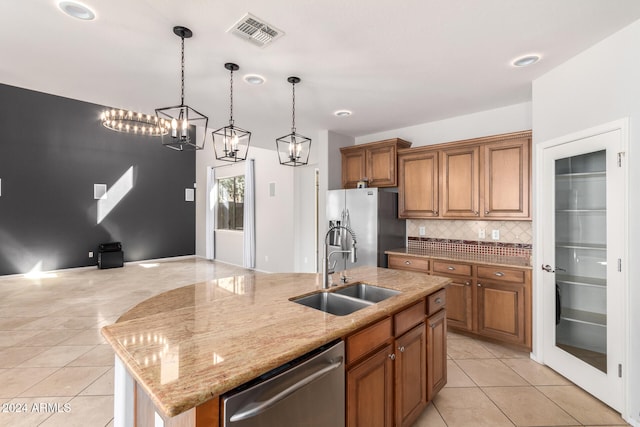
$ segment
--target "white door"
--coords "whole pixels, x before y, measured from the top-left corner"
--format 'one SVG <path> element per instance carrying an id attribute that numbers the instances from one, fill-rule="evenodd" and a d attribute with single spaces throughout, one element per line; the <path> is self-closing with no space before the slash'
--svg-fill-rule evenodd
<path id="1" fill-rule="evenodd" d="M 546 364 L 618 411 L 623 411 L 623 363 L 626 326 L 624 321 L 625 291 L 624 257 L 626 244 L 625 215 L 625 179 L 623 149 L 624 145 L 623 128 L 576 139 L 568 138 L 542 148 L 542 172 L 538 179 L 541 208 L 541 234 L 542 265 L 538 265 L 543 286 L 543 359 Z"/>

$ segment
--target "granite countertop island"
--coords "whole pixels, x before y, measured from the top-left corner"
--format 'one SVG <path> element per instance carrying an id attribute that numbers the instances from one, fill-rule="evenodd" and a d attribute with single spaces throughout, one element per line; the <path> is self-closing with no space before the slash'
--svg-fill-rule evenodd
<path id="1" fill-rule="evenodd" d="M 445 286 L 451 279 L 417 273 L 372 267 L 361 267 L 346 271 L 351 283 L 362 282 L 398 290 L 403 293 L 345 316 L 336 316 L 289 301 L 293 297 L 321 291 L 322 279 L 320 274 L 300 273 L 262 274 L 232 277 L 194 284 L 163 293 L 134 306 L 115 323 L 102 329 L 103 334 L 130 375 L 146 393 L 163 416 L 170 417 L 176 416 L 320 346 L 343 337 L 360 328 L 385 317 Z"/>

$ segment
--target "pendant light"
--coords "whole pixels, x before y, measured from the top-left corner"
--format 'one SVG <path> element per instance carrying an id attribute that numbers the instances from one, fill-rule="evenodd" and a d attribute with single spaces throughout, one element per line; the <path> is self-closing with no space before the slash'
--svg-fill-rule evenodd
<path id="1" fill-rule="evenodd" d="M 292 124 L 291 133 L 275 140 L 280 164 L 296 167 L 308 164 L 311 141 L 311 139 L 296 133 L 295 120 L 295 85 L 301 82 L 300 78 L 291 76 L 286 80 L 292 84 Z"/>
<path id="2" fill-rule="evenodd" d="M 157 116 L 161 127 L 165 126 L 168 121 L 169 135 L 163 138 L 163 145 L 178 151 L 189 150 L 198 150 L 203 149 L 206 136 L 206 130 L 209 118 L 184 103 L 184 90 L 185 84 L 184 71 L 185 67 L 184 52 L 184 42 L 185 38 L 189 38 L 193 35 L 192 31 L 185 27 L 177 26 L 173 28 L 173 33 L 181 38 L 181 101 L 180 105 L 169 107 L 159 108 L 155 110 Z M 196 135 L 190 136 L 189 127 L 199 125 L 204 128 L 202 140 L 198 143 Z"/>
<path id="3" fill-rule="evenodd" d="M 239 65 L 232 63 L 227 63 L 223 66 L 230 71 L 230 116 L 229 125 L 212 132 L 214 145 L 215 159 L 232 162 L 238 162 L 246 159 L 250 142 L 251 132 L 245 130 L 234 125 L 233 112 L 233 72 L 239 70 Z"/>

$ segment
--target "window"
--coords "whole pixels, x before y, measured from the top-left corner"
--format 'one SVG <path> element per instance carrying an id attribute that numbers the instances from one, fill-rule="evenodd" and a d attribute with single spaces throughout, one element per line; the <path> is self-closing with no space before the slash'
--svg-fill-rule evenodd
<path id="1" fill-rule="evenodd" d="M 234 177 L 223 178 L 217 180 L 218 192 L 217 215 L 217 229 L 234 230 L 243 230 L 244 192 L 245 183 L 244 176 L 236 176 Z"/>

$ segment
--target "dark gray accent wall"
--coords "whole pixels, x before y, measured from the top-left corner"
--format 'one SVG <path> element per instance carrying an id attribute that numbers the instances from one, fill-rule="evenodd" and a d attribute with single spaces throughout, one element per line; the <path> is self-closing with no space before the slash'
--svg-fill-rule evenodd
<path id="1" fill-rule="evenodd" d="M 96 265 L 98 244 L 121 240 L 127 261 L 195 254 L 195 202 L 185 202 L 185 188 L 192 188 L 195 181 L 195 153 L 175 151 L 162 146 L 159 138 L 115 132 L 104 128 L 99 122 L 102 106 L 0 84 L 0 275 L 27 273 L 37 266 L 43 271 L 56 269 Z M 109 190 L 131 167 L 133 174 L 133 186 L 103 220 L 98 224 L 97 201 L 93 197 L 93 184 L 107 184 Z M 89 258 L 88 251 L 94 251 L 94 259 Z"/>

